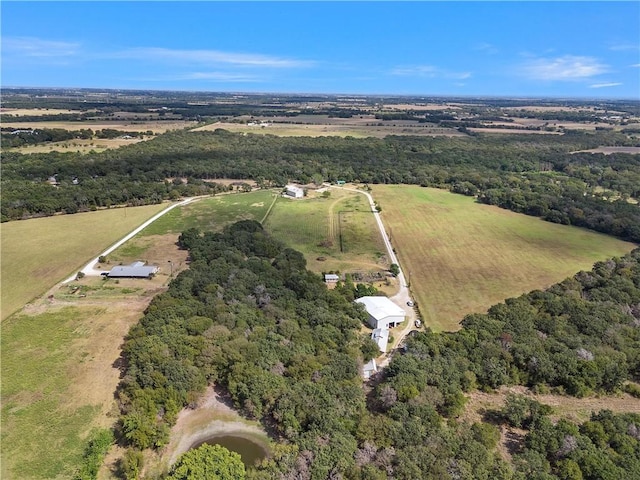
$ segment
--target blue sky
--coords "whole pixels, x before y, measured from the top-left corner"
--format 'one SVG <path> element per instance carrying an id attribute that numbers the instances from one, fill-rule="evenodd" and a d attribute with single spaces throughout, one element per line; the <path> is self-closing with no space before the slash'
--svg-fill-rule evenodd
<path id="1" fill-rule="evenodd" d="M 120 88 L 252 92 L 520 96 L 614 98 L 640 98 L 640 2 L 291 2 L 16 2 L 1 1 L 1 86 Z"/>

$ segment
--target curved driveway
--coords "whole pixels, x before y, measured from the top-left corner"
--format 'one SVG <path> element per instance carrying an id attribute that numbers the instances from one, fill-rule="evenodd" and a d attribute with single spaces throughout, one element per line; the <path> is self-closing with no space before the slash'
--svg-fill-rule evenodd
<path id="1" fill-rule="evenodd" d="M 99 255 L 94 258 L 84 267 L 80 271 L 87 276 L 98 276 L 105 271 L 103 270 L 99 270 L 94 267 L 96 265 L 100 256 L 106 256 L 111 253 L 127 241 L 133 237 L 149 225 L 173 209 L 179 206 L 185 205 L 200 197 L 192 197 L 182 201 L 171 205 L 155 215 L 128 234 Z M 74 274 L 61 283 L 68 283 L 76 279 L 77 274 Z"/>
<path id="2" fill-rule="evenodd" d="M 397 276 L 399 284 L 399 290 L 394 296 L 389 299 L 405 310 L 408 319 L 407 323 L 402 331 L 396 335 L 397 337 L 393 345 L 389 346 L 388 351 L 390 352 L 400 344 L 404 338 L 410 331 L 414 329 L 414 323 L 417 317 L 414 309 L 406 304 L 411 298 L 409 290 L 401 267 L 389 239 L 380 215 L 376 208 L 375 203 L 371 195 L 367 192 L 352 188 L 327 185 L 331 188 L 335 188 L 354 192 L 362 194 L 368 198 L 370 206 L 386 248 L 391 262 L 396 264 L 400 267 L 400 271 Z M 383 367 L 387 365 L 390 359 L 390 353 L 378 367 Z"/>

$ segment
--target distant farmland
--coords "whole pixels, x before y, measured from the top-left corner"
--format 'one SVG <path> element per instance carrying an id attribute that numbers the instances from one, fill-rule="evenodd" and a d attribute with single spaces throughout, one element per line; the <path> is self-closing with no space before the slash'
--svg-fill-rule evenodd
<path id="1" fill-rule="evenodd" d="M 534 289 L 543 289 L 580 271 L 590 269 L 594 262 L 625 254 L 634 248 L 633 244 L 583 229 L 554 224 L 491 206 L 476 203 L 473 198 L 453 194 L 442 190 L 409 186 L 375 186 L 372 193 L 382 208 L 383 219 L 427 326 L 435 330 L 456 330 L 461 319 L 468 313 L 483 312 L 492 305 Z"/>

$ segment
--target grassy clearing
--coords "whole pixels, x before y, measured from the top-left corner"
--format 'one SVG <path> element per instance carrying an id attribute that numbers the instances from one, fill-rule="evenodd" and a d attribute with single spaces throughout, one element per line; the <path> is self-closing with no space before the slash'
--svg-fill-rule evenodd
<path id="1" fill-rule="evenodd" d="M 332 190 L 329 199 L 319 196 L 296 200 L 283 198 L 277 202 L 265 223 L 265 228 L 275 236 L 305 255 L 310 270 L 318 272 L 331 270 L 348 271 L 377 271 L 388 267 L 384 247 L 366 199 L 363 195 L 346 191 Z"/>
<path id="2" fill-rule="evenodd" d="M 275 192 L 270 190 L 259 190 L 254 192 L 244 193 L 234 193 L 205 198 L 181 207 L 176 208 L 159 219 L 143 231 L 140 235 L 161 235 L 169 233 L 178 234 L 189 228 L 196 227 L 204 231 L 219 231 L 227 224 L 237 220 L 249 219 L 262 220 L 273 200 Z"/>
<path id="3" fill-rule="evenodd" d="M 112 426 L 115 407 L 113 393 L 119 380 L 119 371 L 113 365 L 119 355 L 121 341 L 131 325 L 138 319 L 151 297 L 114 284 L 103 290 L 99 279 L 92 279 L 82 283 L 85 297 L 70 294 L 67 287 L 63 287 L 46 306 L 32 306 L 37 315 L 15 315 L 2 322 L 1 350 L 2 432 L 2 478 L 27 478 L 32 479 L 71 478 L 80 463 L 86 439 L 92 428 Z M 158 287 L 149 282 L 146 287 Z"/>
<path id="4" fill-rule="evenodd" d="M 143 139 L 139 138 L 123 139 L 124 138 L 104 139 L 77 139 L 58 142 L 50 142 L 31 145 L 25 145 L 20 147 L 16 147 L 7 150 L 16 151 L 26 154 L 33 153 L 46 153 L 54 151 L 65 152 L 72 152 L 87 153 L 93 151 L 98 152 L 103 151 L 108 149 L 112 149 L 146 140 L 152 139 L 154 137 L 148 136 Z"/>
<path id="5" fill-rule="evenodd" d="M 476 203 L 473 198 L 457 195 L 441 190 L 407 186 L 374 186 L 374 196 L 383 209 L 383 220 L 406 274 L 426 325 L 435 330 L 456 330 L 461 319 L 468 313 L 485 311 L 491 305 L 531 290 L 545 288 L 581 270 L 590 269 L 595 261 L 625 254 L 634 248 L 633 244 L 583 229 L 558 225 L 491 206 Z"/>
<path id="6" fill-rule="evenodd" d="M 166 206 L 167 204 L 114 209 L 70 215 L 64 215 L 3 223 L 1 227 L 1 239 L 2 261 L 0 269 L 2 278 L 1 307 L 3 320 L 33 298 L 43 293 L 54 284 L 80 268 L 92 257 L 105 249 Z"/>
<path id="7" fill-rule="evenodd" d="M 9 121 L 3 122 L 2 126 L 18 129 L 39 129 L 58 128 L 68 130 L 78 130 L 84 128 L 89 128 L 93 130 L 111 129 L 116 130 L 127 131 L 144 132 L 151 131 L 155 134 L 163 133 L 169 130 L 181 129 L 196 126 L 198 122 L 192 121 L 155 121 L 151 120 L 143 121 L 131 121 L 123 119 L 119 121 L 99 121 L 88 120 L 80 122 L 74 121 L 43 121 L 13 122 Z"/>
<path id="8" fill-rule="evenodd" d="M 194 131 L 211 131 L 220 128 L 233 132 L 277 135 L 275 136 L 309 137 L 332 136 L 361 138 L 372 137 L 382 138 L 388 135 L 416 135 L 439 136 L 465 136 L 453 129 L 436 127 L 428 127 L 423 124 L 417 124 L 395 126 L 391 125 L 377 126 L 361 124 L 354 124 L 350 125 L 325 123 L 321 124 L 306 124 L 272 123 L 268 127 L 254 126 L 249 126 L 245 124 L 217 122 L 206 126 L 195 128 Z"/>

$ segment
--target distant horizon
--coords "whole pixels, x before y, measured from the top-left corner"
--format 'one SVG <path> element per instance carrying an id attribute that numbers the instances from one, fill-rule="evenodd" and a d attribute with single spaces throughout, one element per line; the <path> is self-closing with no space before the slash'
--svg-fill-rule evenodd
<path id="1" fill-rule="evenodd" d="M 110 92 L 117 91 L 130 92 L 186 93 L 193 94 L 213 94 L 259 96 L 319 96 L 338 97 L 342 96 L 400 98 L 418 98 L 422 97 L 426 99 L 436 98 L 441 99 L 461 98 L 472 99 L 505 99 L 514 100 L 587 101 L 626 101 L 640 103 L 640 98 L 622 97 L 585 97 L 554 96 L 502 95 L 442 94 L 427 94 L 423 93 L 411 94 L 376 93 L 338 92 L 337 93 L 319 92 L 274 92 L 206 90 L 166 89 L 140 88 L 81 87 L 77 86 L 60 87 L 42 86 L 15 86 L 0 86 L 0 90 L 84 90 Z"/>
<path id="2" fill-rule="evenodd" d="M 448 97 L 640 99 L 640 1 L 504 2 L 492 1 L 454 2 L 432 1 L 404 2 L 271 2 L 208 2 L 61 1 L 41 2 L 5 1 L 1 3 L 1 88 L 81 88 L 205 92 L 281 93 L 320 95 L 437 96 Z"/>

